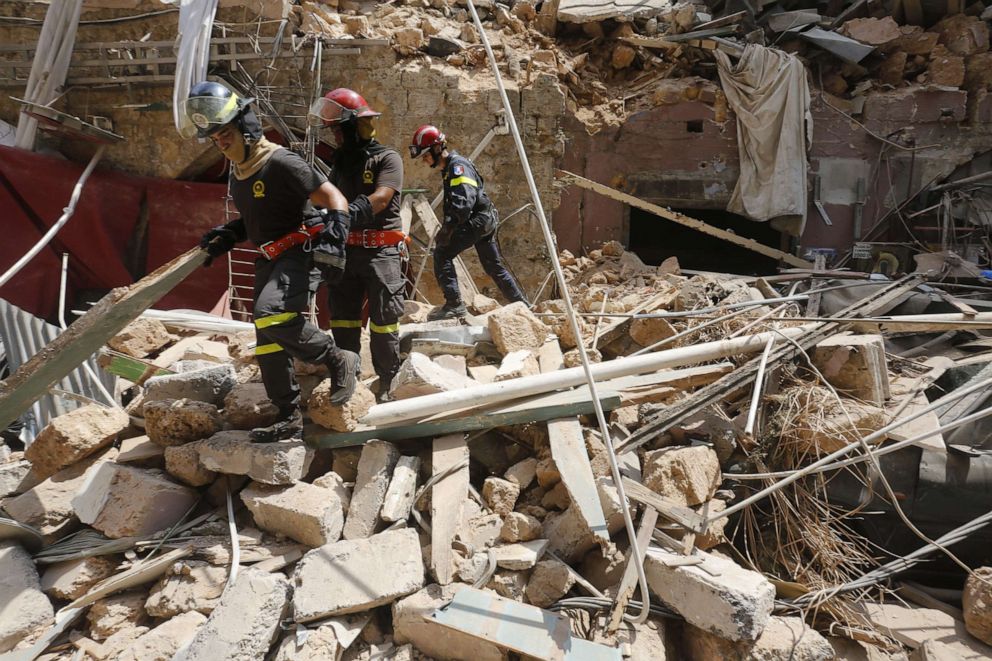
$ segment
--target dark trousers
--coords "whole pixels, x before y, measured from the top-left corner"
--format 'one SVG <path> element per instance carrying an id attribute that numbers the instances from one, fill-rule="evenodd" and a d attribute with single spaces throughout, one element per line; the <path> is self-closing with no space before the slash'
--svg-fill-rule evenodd
<path id="1" fill-rule="evenodd" d="M 267 395 L 284 414 L 299 406 L 300 394 L 293 366 L 293 358 L 316 364 L 326 363 L 335 349 L 334 339 L 306 320 L 304 313 L 308 309 L 311 260 L 300 245 L 285 252 L 275 260 L 256 259 L 255 270 L 253 319 L 256 335 L 256 356 Z"/>
<path id="2" fill-rule="evenodd" d="M 362 312 L 364 301 L 368 299 L 371 355 L 374 369 L 382 385 L 388 385 L 399 369 L 399 319 L 403 312 L 405 282 L 402 271 L 402 257 L 397 247 L 369 248 L 349 245 L 345 272 L 341 281 L 329 289 L 330 324 L 335 341 L 343 349 L 359 352 L 361 344 Z"/>
<path id="3" fill-rule="evenodd" d="M 518 284 L 504 264 L 495 236 L 496 217 L 494 213 L 491 218 L 486 214 L 480 214 L 456 226 L 445 243 L 437 245 L 434 252 L 434 274 L 448 304 L 459 304 L 461 300 L 454 263 L 454 258 L 470 247 L 474 246 L 485 271 L 497 286 L 505 298 L 511 302 L 527 301 Z"/>

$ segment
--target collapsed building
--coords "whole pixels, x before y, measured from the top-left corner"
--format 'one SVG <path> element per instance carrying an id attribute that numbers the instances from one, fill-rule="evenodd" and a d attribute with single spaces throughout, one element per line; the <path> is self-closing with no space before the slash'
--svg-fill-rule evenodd
<path id="1" fill-rule="evenodd" d="M 11 91 L 0 107 L 9 130 L 0 158 L 9 241 L 3 247 L 1 331 L 9 371 L 0 387 L 0 541 L 0 659 L 716 659 L 975 659 L 992 657 L 988 424 L 989 371 L 986 202 L 990 14 L 982 3 L 580 3 L 228 1 L 172 4 L 134 0 L 78 0 L 64 3 L 16 2 L 0 8 L 0 83 Z M 339 84 L 358 89 L 382 115 L 381 141 L 400 146 L 417 124 L 436 122 L 477 160 L 502 216 L 500 246 L 534 304 L 501 305 L 473 255 L 458 265 L 471 315 L 465 321 L 425 321 L 440 293 L 424 271 L 438 222 L 431 208 L 432 174 L 410 168 L 402 204 L 414 239 L 400 343 L 404 361 L 386 403 L 376 403 L 369 355 L 358 392 L 345 406 L 332 406 L 325 370 L 297 364 L 309 422 L 301 439 L 253 444 L 246 431 L 274 420 L 254 356 L 244 256 L 204 270 L 198 236 L 228 217 L 226 163 L 208 143 L 180 140 L 173 125 L 174 92 L 191 79 L 190 43 L 199 39 L 210 75 L 255 98 L 271 138 L 310 157 L 326 149 L 304 116 L 314 97 Z M 30 259 L 22 258 L 62 214 L 61 224 Z"/>

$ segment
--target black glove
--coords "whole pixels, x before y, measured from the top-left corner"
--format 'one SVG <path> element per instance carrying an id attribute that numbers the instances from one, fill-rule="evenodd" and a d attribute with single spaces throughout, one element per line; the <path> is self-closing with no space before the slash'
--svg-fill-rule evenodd
<path id="1" fill-rule="evenodd" d="M 208 253 L 208 258 L 203 265 L 207 266 L 211 265 L 213 258 L 220 256 L 228 252 L 239 242 L 247 238 L 243 220 L 238 218 L 224 225 L 218 226 L 205 233 L 198 245 Z"/>
<path id="2" fill-rule="evenodd" d="M 338 283 L 343 277 L 346 260 L 346 247 L 351 217 L 348 211 L 334 210 L 321 210 L 321 214 L 324 224 L 324 229 L 313 239 L 312 250 L 314 262 L 328 284 Z"/>
<path id="3" fill-rule="evenodd" d="M 445 222 L 438 231 L 435 237 L 435 243 L 438 248 L 444 248 L 449 244 L 455 229 L 455 224 Z"/>
<path id="4" fill-rule="evenodd" d="M 372 226 L 374 219 L 374 215 L 371 203 L 369 199 L 366 195 L 362 194 L 355 198 L 349 205 L 349 213 L 351 217 L 351 226 L 360 227 L 366 228 Z"/>

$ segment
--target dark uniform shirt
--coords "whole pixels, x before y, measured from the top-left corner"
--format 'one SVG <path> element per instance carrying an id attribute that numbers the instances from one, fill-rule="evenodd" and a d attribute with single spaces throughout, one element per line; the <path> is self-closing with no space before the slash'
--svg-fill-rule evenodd
<path id="1" fill-rule="evenodd" d="M 298 228 L 311 207 L 308 197 L 326 181 L 323 175 L 314 169 L 299 155 L 285 148 L 277 150 L 255 174 L 244 180 L 232 178 L 230 188 L 232 198 L 243 220 L 249 240 L 258 245 L 277 239 Z"/>
<path id="2" fill-rule="evenodd" d="M 371 196 L 378 187 L 386 187 L 395 191 L 387 207 L 375 216 L 371 225 L 353 222 L 350 229 L 371 229 L 402 230 L 402 223 L 400 215 L 400 195 L 403 177 L 403 165 L 401 156 L 393 149 L 381 147 L 376 153 L 369 155 L 361 165 L 346 172 L 337 167 L 332 170 L 330 180 L 343 194 L 349 202 L 361 195 Z"/>
<path id="3" fill-rule="evenodd" d="M 470 160 L 453 151 L 449 151 L 448 161 L 442 174 L 444 195 L 444 223 L 462 224 L 473 216 L 489 212 L 492 207 L 491 203 L 483 188 L 483 179 Z"/>

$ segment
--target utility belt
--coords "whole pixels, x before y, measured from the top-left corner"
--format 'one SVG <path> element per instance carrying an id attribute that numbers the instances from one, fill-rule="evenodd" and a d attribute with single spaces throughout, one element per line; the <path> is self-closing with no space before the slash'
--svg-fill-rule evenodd
<path id="1" fill-rule="evenodd" d="M 303 245 L 318 235 L 324 228 L 323 222 L 309 226 L 301 224 L 299 228 L 275 240 L 264 243 L 258 247 L 263 256 L 270 261 L 277 259 L 282 253 L 289 249 L 299 245 Z"/>
<path id="2" fill-rule="evenodd" d="M 348 233 L 347 246 L 360 246 L 366 248 L 376 248 L 396 246 L 402 244 L 407 246 L 410 242 L 410 238 L 401 231 L 395 230 L 364 229 L 362 230 L 353 230 Z"/>

